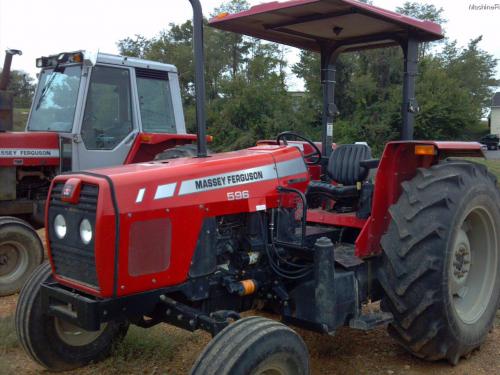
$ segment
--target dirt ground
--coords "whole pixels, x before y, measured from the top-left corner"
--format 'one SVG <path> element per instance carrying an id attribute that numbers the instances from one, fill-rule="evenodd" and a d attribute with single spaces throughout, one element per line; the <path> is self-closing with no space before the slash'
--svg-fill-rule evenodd
<path id="1" fill-rule="evenodd" d="M 322 335 L 299 329 L 297 330 L 306 343 L 310 353 L 312 375 L 432 375 L 436 374 L 451 375 L 493 375 L 500 374 L 500 309 L 497 313 L 495 329 L 490 333 L 484 345 L 466 360 L 462 359 L 458 365 L 454 367 L 443 361 L 431 363 L 420 360 L 410 355 L 389 336 L 383 327 L 369 332 L 363 332 L 345 328 L 338 331 L 335 336 Z M 210 339 L 210 335 L 204 332 L 190 333 L 177 328 L 165 325 L 160 325 L 148 330 L 135 327 L 131 328 L 124 342 L 116 351 L 112 357 L 101 363 L 91 365 L 70 373 L 80 375 L 116 375 L 121 374 L 176 375 L 186 375 L 199 354 Z M 10 375 L 47 373 L 24 353 L 17 340 L 14 329 L 14 316 L 18 295 L 0 298 L 0 375 Z M 43 231 L 38 231 L 43 240 Z"/>
<path id="2" fill-rule="evenodd" d="M 367 374 L 382 375 L 400 374 L 409 375 L 435 374 L 452 375 L 500 374 L 500 310 L 497 314 L 496 328 L 488 337 L 487 341 L 479 351 L 474 352 L 468 360 L 462 360 L 458 366 L 452 367 L 446 362 L 428 363 L 414 358 L 408 354 L 391 339 L 382 327 L 368 333 L 346 329 L 340 330 L 335 337 L 316 334 L 298 329 L 310 350 L 312 375 L 328 374 L 355 375 Z M 159 374 L 178 375 L 187 374 L 191 366 L 202 349 L 210 339 L 209 335 L 203 332 L 189 333 L 173 327 L 162 325 L 150 330 L 134 328 L 130 331 L 122 348 L 118 348 L 114 356 L 102 363 L 92 365 L 71 373 L 76 374 Z M 44 371 L 29 359 L 17 343 L 12 324 L 17 296 L 0 298 L 0 319 L 9 326 L 0 331 L 0 374 L 36 374 Z"/>

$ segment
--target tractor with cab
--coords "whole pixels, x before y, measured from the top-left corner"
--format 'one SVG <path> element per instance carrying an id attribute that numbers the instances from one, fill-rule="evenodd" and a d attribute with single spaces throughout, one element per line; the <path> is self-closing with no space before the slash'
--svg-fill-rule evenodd
<path id="1" fill-rule="evenodd" d="M 83 51 L 64 53 L 38 58 L 35 64 L 41 69 L 25 132 L 13 132 L 13 93 L 6 90 L 8 85 L 12 56 L 21 52 L 8 49 L 0 86 L 0 250 L 0 296 L 18 292 L 32 271 L 43 261 L 44 253 L 42 244 L 35 230 L 43 226 L 45 219 L 44 207 L 51 181 L 57 174 L 93 168 L 120 165 L 196 154 L 192 144 L 197 137 L 186 133 L 177 69 L 173 65 L 129 57 L 100 53 L 95 54 Z"/>
<path id="2" fill-rule="evenodd" d="M 413 355 L 426 360 L 447 360 L 454 365 L 482 345 L 493 326 L 500 296 L 500 195 L 495 179 L 485 167 L 462 158 L 484 157 L 479 143 L 412 140 L 414 119 L 418 106 L 415 96 L 418 44 L 443 38 L 440 26 L 352 0 L 297 0 L 264 4 L 236 14 L 222 14 L 208 22 L 213 27 L 321 53 L 321 74 L 324 96 L 323 134 L 321 146 L 290 131 L 245 150 L 207 155 L 204 113 L 202 12 L 199 0 L 190 0 L 193 10 L 198 139 L 197 156 L 66 174 L 52 180 L 46 212 L 49 261 L 38 268 L 22 289 L 16 312 L 16 330 L 23 347 L 34 361 L 52 371 L 69 370 L 106 358 L 124 337 L 130 324 L 146 328 L 165 323 L 191 331 L 206 330 L 214 336 L 192 367 L 191 375 L 214 374 L 223 375 L 262 374 L 304 375 L 310 372 L 307 346 L 291 326 L 331 335 L 344 325 L 360 331 L 387 325 L 390 334 Z M 374 159 L 365 144 L 331 146 L 337 112 L 334 97 L 336 59 L 340 53 L 400 45 L 404 54 L 404 73 L 401 140 L 387 143 L 380 159 Z M 273 311 L 282 321 L 256 316 L 240 317 L 242 311 Z M 301 139 L 302 150 L 289 144 L 290 139 Z M 380 301 L 380 311 L 363 307 Z"/>

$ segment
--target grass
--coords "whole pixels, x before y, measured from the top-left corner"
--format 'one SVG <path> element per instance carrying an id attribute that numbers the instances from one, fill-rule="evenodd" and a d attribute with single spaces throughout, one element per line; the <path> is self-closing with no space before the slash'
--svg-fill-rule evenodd
<path id="1" fill-rule="evenodd" d="M 15 331 L 14 320 L 14 316 L 13 315 L 6 317 L 0 317 L 0 355 L 5 354 L 9 350 L 17 348 L 19 345 Z"/>
<path id="2" fill-rule="evenodd" d="M 87 373 L 94 374 L 100 374 L 104 371 L 107 374 L 140 373 L 146 369 L 160 369 L 173 359 L 175 354 L 179 347 L 185 346 L 190 340 L 195 338 L 191 335 L 179 330 L 166 330 L 164 325 L 160 325 L 153 328 L 145 329 L 135 326 L 130 326 L 128 333 L 123 342 L 119 344 L 110 358 L 101 363 L 90 366 Z"/>
<path id="3" fill-rule="evenodd" d="M 486 160 L 477 158 L 474 159 L 470 159 L 476 162 L 478 162 L 487 166 L 488 170 L 492 173 L 497 176 L 499 182 L 500 184 L 500 160 Z"/>

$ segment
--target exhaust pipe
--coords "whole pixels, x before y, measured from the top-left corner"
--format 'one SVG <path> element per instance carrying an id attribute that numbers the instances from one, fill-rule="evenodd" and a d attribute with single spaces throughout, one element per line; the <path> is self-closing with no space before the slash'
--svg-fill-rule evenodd
<path id="1" fill-rule="evenodd" d="M 12 59 L 14 55 L 20 55 L 23 53 L 19 50 L 9 49 L 5 51 L 6 53 L 2 72 L 0 76 L 0 132 L 10 131 L 13 130 L 13 115 L 14 97 L 14 93 L 7 90 L 9 84 L 11 73 L 11 67 Z"/>
<path id="2" fill-rule="evenodd" d="M 2 74 L 0 78 L 0 91 L 6 91 L 10 80 L 10 76 L 12 59 L 14 55 L 22 55 L 22 51 L 13 49 L 7 49 L 5 52 L 6 54 L 3 67 Z"/>
<path id="3" fill-rule="evenodd" d="M 197 154 L 199 158 L 207 157 L 206 123 L 205 116 L 205 88 L 204 65 L 203 27 L 203 14 L 201 5 L 199 0 L 189 0 L 193 9 L 193 44 L 195 68 L 195 80 L 196 102 L 197 139 Z"/>

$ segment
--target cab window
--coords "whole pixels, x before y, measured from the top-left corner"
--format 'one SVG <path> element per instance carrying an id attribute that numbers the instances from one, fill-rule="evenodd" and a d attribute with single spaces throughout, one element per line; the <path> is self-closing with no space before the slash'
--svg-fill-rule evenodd
<path id="1" fill-rule="evenodd" d="M 172 100 L 170 86 L 167 72 L 153 71 L 148 71 L 144 69 L 136 69 L 137 83 L 138 90 L 140 111 L 143 131 L 153 133 L 176 133 L 176 127 Z"/>
<path id="2" fill-rule="evenodd" d="M 132 120 L 130 74 L 128 69 L 115 68 L 102 66 L 93 67 L 82 126 L 82 138 L 86 148 L 94 150 L 106 150 L 113 149 L 131 132 L 133 127 Z"/>

